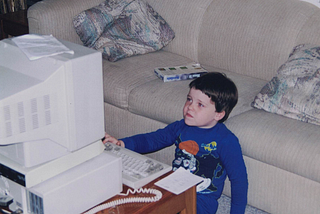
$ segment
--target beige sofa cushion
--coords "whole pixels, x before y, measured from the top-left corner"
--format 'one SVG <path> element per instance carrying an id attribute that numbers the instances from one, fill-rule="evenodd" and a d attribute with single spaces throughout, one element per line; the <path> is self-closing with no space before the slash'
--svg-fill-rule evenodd
<path id="1" fill-rule="evenodd" d="M 111 104 L 124 109 L 128 109 L 129 95 L 133 89 L 138 88 L 142 85 L 152 81 L 157 80 L 162 81 L 154 74 L 154 68 L 163 66 L 180 65 L 186 64 L 191 62 L 191 60 L 181 56 L 168 52 L 162 50 L 160 51 L 151 53 L 143 55 L 130 57 L 117 62 L 110 62 L 106 60 L 103 60 L 104 96 L 104 101 Z M 139 94 L 136 99 L 145 98 Z"/>
<path id="2" fill-rule="evenodd" d="M 129 97 L 129 111 L 155 120 L 169 124 L 175 121 L 183 118 L 182 110 L 189 90 L 188 84 L 190 80 L 183 81 L 169 82 L 164 83 L 161 79 L 157 79 L 155 80 L 144 84 L 137 88 L 133 90 Z"/>
<path id="3" fill-rule="evenodd" d="M 191 80 L 183 81 L 163 83 L 160 79 L 156 79 L 146 83 L 132 90 L 129 96 L 129 111 L 165 123 L 170 123 L 182 119 L 182 111 L 189 89 L 188 85 Z M 207 66 L 202 66 L 209 71 L 217 71 L 225 73 L 230 78 L 234 81 L 238 89 L 239 97 L 237 105 L 231 113 L 230 117 L 231 117 L 252 109 L 251 105 L 250 105 L 254 97 L 266 83 L 266 81 L 229 72 L 217 69 Z"/>
<path id="4" fill-rule="evenodd" d="M 192 62 L 190 59 L 165 51 L 159 51 L 136 57 L 127 58 L 117 62 L 110 62 L 103 59 L 104 67 L 104 101 L 120 108 L 127 109 L 131 112 L 140 115 L 168 124 L 178 120 L 182 119 L 182 110 L 189 89 L 188 84 L 192 81 L 164 82 L 155 75 L 154 68 L 164 66 L 175 66 L 188 64 Z M 267 81 L 246 76 L 214 68 L 210 66 L 201 65 L 209 71 L 216 71 L 225 73 L 230 78 L 234 81 L 238 89 L 239 95 L 238 103 L 231 113 L 230 117 L 252 109 L 250 105 L 256 95 L 266 83 Z"/>
<path id="5" fill-rule="evenodd" d="M 253 109 L 242 114 L 231 118 L 225 123 L 230 130 L 238 136 L 242 149 L 244 155 L 257 160 L 315 181 L 320 183 L 320 171 L 314 169 L 319 168 L 320 162 L 320 145 L 319 141 L 320 137 L 319 126 L 305 123 L 300 121 L 281 116 L 261 110 Z"/>
<path id="6" fill-rule="evenodd" d="M 237 74 L 237 73 L 227 71 L 204 65 L 204 69 L 205 68 L 209 71 L 216 71 L 224 73 L 232 80 L 233 80 L 237 87 L 238 91 L 238 102 L 237 104 L 229 116 L 229 118 L 247 111 L 252 109 L 251 104 L 256 94 L 255 93 L 260 91 L 262 86 L 263 87 L 266 83 L 267 81 L 247 76 Z"/>

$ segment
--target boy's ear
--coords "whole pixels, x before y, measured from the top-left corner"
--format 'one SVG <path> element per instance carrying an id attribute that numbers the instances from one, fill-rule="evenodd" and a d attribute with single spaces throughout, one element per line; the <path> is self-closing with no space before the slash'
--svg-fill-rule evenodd
<path id="1" fill-rule="evenodd" d="M 221 111 L 223 112 L 216 112 L 216 117 L 215 115 L 216 118 L 215 119 L 216 121 L 220 121 L 225 115 L 225 111 Z"/>

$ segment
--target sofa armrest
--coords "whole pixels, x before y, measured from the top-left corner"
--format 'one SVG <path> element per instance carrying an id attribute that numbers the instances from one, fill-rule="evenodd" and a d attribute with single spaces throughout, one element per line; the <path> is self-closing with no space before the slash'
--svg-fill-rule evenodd
<path id="1" fill-rule="evenodd" d="M 72 21 L 74 17 L 84 10 L 88 9 L 97 5 L 104 0 L 67 0 L 45 0 L 37 3 L 32 6 L 28 9 L 28 14 L 29 32 L 35 34 L 50 35 L 50 34 L 59 39 L 65 40 L 79 44 L 82 44 L 78 36 L 75 31 Z"/>

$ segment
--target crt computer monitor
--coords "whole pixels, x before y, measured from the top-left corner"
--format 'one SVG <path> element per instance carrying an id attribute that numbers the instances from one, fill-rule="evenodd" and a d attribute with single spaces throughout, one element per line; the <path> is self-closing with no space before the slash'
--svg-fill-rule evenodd
<path id="1" fill-rule="evenodd" d="M 70 153 L 86 146 L 104 137 L 104 127 L 102 61 L 101 53 L 69 42 L 62 42 L 69 48 L 74 50 L 74 54 L 62 54 L 30 61 L 26 56 L 10 39 L 0 40 L 0 154 L 26 167 L 30 167 L 38 165 Z"/>

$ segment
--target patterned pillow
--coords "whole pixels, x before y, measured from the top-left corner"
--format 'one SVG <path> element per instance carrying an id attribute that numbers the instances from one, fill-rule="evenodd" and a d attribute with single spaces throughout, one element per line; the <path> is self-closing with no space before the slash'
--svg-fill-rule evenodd
<path id="1" fill-rule="evenodd" d="M 134 0 L 130 2 L 127 0 L 126 5 L 122 7 L 121 13 L 111 14 L 113 20 L 107 24 L 106 21 L 98 23 L 98 19 L 92 19 L 95 27 L 104 25 L 104 29 L 102 33 L 98 32 L 93 34 L 94 39 L 89 38 L 89 41 L 95 41 L 88 47 L 91 47 L 102 52 L 103 57 L 113 62 L 130 56 L 147 53 L 159 50 L 168 44 L 173 39 L 175 35 L 173 31 L 164 19 L 156 12 L 155 12 L 151 6 L 141 0 Z M 122 0 L 123 3 L 126 0 Z M 112 0 L 107 0 L 107 2 Z M 106 20 L 111 20 L 106 18 Z M 102 16 L 106 17 L 106 15 Z"/>
<path id="2" fill-rule="evenodd" d="M 73 23 L 76 31 L 84 45 L 88 47 L 92 47 L 96 41 L 101 35 L 106 27 L 111 24 L 112 24 L 114 20 L 120 15 L 124 7 L 128 5 L 132 0 L 108 0 L 94 7 L 89 9 L 82 12 L 73 19 Z"/>
<path id="3" fill-rule="evenodd" d="M 315 124 L 320 126 L 320 47 L 314 45 L 308 44 L 306 45 L 300 45 L 295 47 L 289 57 L 288 61 L 279 68 L 278 73 L 271 81 L 264 86 L 260 92 L 255 98 L 252 104 L 253 107 L 282 115 L 302 121 Z"/>

